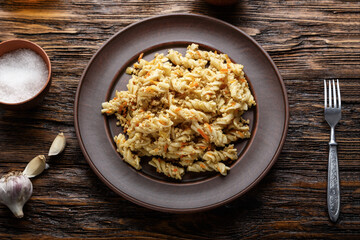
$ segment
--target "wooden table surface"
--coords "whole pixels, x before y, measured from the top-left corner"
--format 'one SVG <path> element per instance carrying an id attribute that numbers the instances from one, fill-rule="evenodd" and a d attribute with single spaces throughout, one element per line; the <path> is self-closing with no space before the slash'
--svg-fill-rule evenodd
<path id="1" fill-rule="evenodd" d="M 51 59 L 53 74 L 53 84 L 43 103 L 32 111 L 15 112 L 0 110 L 0 173 L 22 169 L 31 158 L 39 154 L 46 154 L 53 139 L 60 130 L 66 134 L 68 144 L 63 154 L 50 160 L 50 168 L 40 176 L 33 179 L 34 193 L 24 208 L 25 217 L 17 220 L 5 206 L 0 205 L 0 239 L 49 239 L 60 238 L 135 239 L 284 239 L 300 238 L 321 239 L 360 239 L 360 97 L 360 2 L 353 0 L 284 1 L 274 0 L 243 0 L 233 7 L 213 7 L 200 0 L 143 1 L 139 0 L 16 0 L 0 0 L 0 41 L 16 38 L 31 40 L 43 47 Z M 90 58 L 104 42 L 114 34 L 130 24 L 149 17 L 168 13 L 195 13 L 216 17 L 234 25 L 252 36 L 270 55 L 279 69 L 286 85 L 290 107 L 290 121 L 288 135 L 282 152 L 275 165 L 261 182 L 243 197 L 216 209 L 201 213 L 180 215 L 157 212 L 135 205 L 114 193 L 93 173 L 82 154 L 75 134 L 73 112 L 75 93 L 81 76 Z M 323 79 L 339 78 L 342 94 L 342 119 L 336 130 L 340 163 L 341 193 L 341 211 L 339 221 L 335 224 L 330 222 L 327 214 L 326 197 L 327 168 L 329 128 L 323 117 Z"/>

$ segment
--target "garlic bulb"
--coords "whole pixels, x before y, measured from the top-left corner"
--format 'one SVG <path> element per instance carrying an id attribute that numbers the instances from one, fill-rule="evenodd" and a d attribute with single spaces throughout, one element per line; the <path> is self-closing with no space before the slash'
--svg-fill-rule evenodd
<path id="1" fill-rule="evenodd" d="M 29 178 L 18 171 L 14 171 L 7 174 L 3 176 L 0 180 L 0 202 L 6 205 L 14 214 L 17 218 L 21 218 L 24 216 L 23 211 L 23 206 L 28 200 L 31 196 L 33 191 L 33 186 Z"/>
<path id="2" fill-rule="evenodd" d="M 64 149 L 66 144 L 66 139 L 63 133 L 62 132 L 57 135 L 57 136 L 54 140 L 49 150 L 48 156 L 52 156 L 60 154 Z"/>
<path id="3" fill-rule="evenodd" d="M 44 155 L 38 155 L 29 162 L 23 172 L 23 174 L 30 178 L 34 177 L 42 173 L 45 168 L 46 170 L 46 159 Z"/>

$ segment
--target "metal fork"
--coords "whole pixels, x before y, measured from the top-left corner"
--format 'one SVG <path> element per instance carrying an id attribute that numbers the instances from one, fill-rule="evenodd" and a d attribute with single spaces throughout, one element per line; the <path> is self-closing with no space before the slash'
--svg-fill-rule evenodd
<path id="1" fill-rule="evenodd" d="M 329 80 L 328 85 L 328 100 L 327 97 L 327 84 L 325 79 L 324 81 L 324 109 L 325 119 L 328 123 L 331 128 L 331 132 L 329 146 L 328 172 L 327 193 L 327 199 L 328 213 L 331 221 L 336 222 L 339 216 L 340 210 L 340 191 L 339 174 L 338 163 L 337 148 L 337 144 L 335 140 L 335 127 L 341 118 L 341 100 L 339 82 L 337 79 L 336 89 L 334 80 Z"/>

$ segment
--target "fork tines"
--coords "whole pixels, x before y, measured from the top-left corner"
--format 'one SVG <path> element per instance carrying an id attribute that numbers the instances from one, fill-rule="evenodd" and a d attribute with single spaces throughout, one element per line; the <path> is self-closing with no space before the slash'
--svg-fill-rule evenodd
<path id="1" fill-rule="evenodd" d="M 341 108 L 341 100 L 339 82 L 337 78 L 336 85 L 336 89 L 335 86 L 335 81 L 333 80 L 329 80 L 328 83 L 328 89 L 329 101 L 327 101 L 327 84 L 325 79 L 324 82 L 324 102 L 325 108 Z M 333 97 L 333 101 L 332 99 Z"/>

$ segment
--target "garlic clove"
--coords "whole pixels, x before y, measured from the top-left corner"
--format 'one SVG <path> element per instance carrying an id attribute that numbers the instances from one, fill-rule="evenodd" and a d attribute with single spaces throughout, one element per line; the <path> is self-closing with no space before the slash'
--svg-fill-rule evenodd
<path id="1" fill-rule="evenodd" d="M 66 139 L 63 133 L 62 132 L 57 135 L 57 136 L 54 140 L 49 150 L 48 156 L 52 156 L 60 154 L 64 149 L 66 144 Z"/>
<path id="2" fill-rule="evenodd" d="M 42 173 L 46 167 L 46 159 L 44 155 L 38 155 L 29 162 L 23 172 L 23 174 L 30 178 L 34 177 Z"/>
<path id="3" fill-rule="evenodd" d="M 2 177 L 0 180 L 0 202 L 6 205 L 14 214 L 17 218 L 21 218 L 24 216 L 23 212 L 23 208 L 24 204 L 28 201 L 32 194 L 33 190 L 33 186 L 30 180 L 27 176 L 23 175 L 23 173 L 18 171 L 13 171 L 15 172 L 10 172 Z"/>

